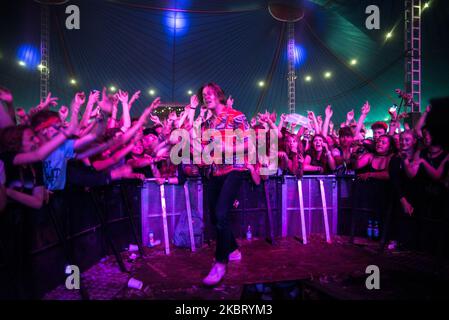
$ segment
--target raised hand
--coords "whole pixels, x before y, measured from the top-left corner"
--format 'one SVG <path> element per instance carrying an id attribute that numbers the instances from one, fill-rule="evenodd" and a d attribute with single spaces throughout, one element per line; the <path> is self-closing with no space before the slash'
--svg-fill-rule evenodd
<path id="1" fill-rule="evenodd" d="M 353 121 L 354 119 L 354 110 L 349 111 L 347 114 L 347 118 L 346 116 L 347 123 L 349 123 Z"/>
<path id="2" fill-rule="evenodd" d="M 89 95 L 88 102 L 88 103 L 93 105 L 95 103 L 99 101 L 100 93 L 99 91 L 95 90 L 93 91 L 91 91 Z"/>
<path id="3" fill-rule="evenodd" d="M 286 114 L 282 113 L 284 114 L 281 114 L 280 119 L 282 122 L 285 122 L 286 118 Z"/>
<path id="4" fill-rule="evenodd" d="M 141 92 L 139 89 L 138 91 L 137 91 L 134 93 L 129 101 L 129 103 L 130 105 L 134 103 L 140 96 Z"/>
<path id="5" fill-rule="evenodd" d="M 151 113 L 154 110 L 161 104 L 160 97 L 157 97 L 151 104 L 151 105 L 146 108 L 145 112 Z"/>
<path id="6" fill-rule="evenodd" d="M 151 114 L 149 117 L 149 118 L 153 123 L 158 124 L 158 123 L 160 124 L 161 122 L 158 116 L 154 115 Z"/>
<path id="7" fill-rule="evenodd" d="M 13 96 L 11 92 L 7 89 L 5 88 L 1 88 L 0 86 L 0 100 L 5 102 L 5 103 L 9 104 L 13 102 Z"/>
<path id="8" fill-rule="evenodd" d="M 177 115 L 175 111 L 171 112 L 168 116 L 168 119 L 172 121 L 175 121 L 177 119 Z"/>
<path id="9" fill-rule="evenodd" d="M 408 113 L 404 112 L 400 114 L 397 116 L 397 119 L 399 120 L 409 117 Z"/>
<path id="10" fill-rule="evenodd" d="M 128 103 L 128 92 L 120 90 L 119 91 L 117 94 L 117 98 L 124 104 L 124 103 Z"/>
<path id="11" fill-rule="evenodd" d="M 253 127 L 256 125 L 257 121 L 256 117 L 253 117 L 250 121 L 250 126 Z"/>
<path id="12" fill-rule="evenodd" d="M 363 106 L 362 105 L 361 111 L 362 115 L 367 115 L 370 111 L 370 106 L 367 100 Z"/>
<path id="13" fill-rule="evenodd" d="M 308 119 L 312 121 L 312 123 L 315 117 L 315 115 L 313 111 L 308 111 L 307 114 Z"/>
<path id="14" fill-rule="evenodd" d="M 199 100 L 197 96 L 198 95 L 192 95 L 190 99 L 190 108 L 195 109 L 199 104 Z"/>
<path id="15" fill-rule="evenodd" d="M 85 96 L 84 92 L 79 92 L 75 94 L 74 103 L 78 105 L 79 106 L 83 105 L 85 101 Z"/>
<path id="16" fill-rule="evenodd" d="M 69 110 L 67 106 L 63 105 L 63 107 L 62 105 L 58 112 L 59 114 L 60 119 L 64 122 L 67 118 L 69 113 Z"/>
<path id="17" fill-rule="evenodd" d="M 41 101 L 39 105 L 37 107 L 38 111 L 46 109 L 50 107 L 55 106 L 59 103 L 57 103 L 58 98 L 56 97 L 51 97 L 51 93 L 50 91 L 45 99 L 46 100 Z"/>
<path id="18" fill-rule="evenodd" d="M 331 105 L 328 105 L 325 110 L 325 117 L 327 118 L 331 118 L 333 114 L 333 109 L 332 111 Z"/>
<path id="19" fill-rule="evenodd" d="M 234 100 L 231 95 L 230 95 L 227 100 L 226 105 L 227 107 L 232 108 L 234 103 Z"/>

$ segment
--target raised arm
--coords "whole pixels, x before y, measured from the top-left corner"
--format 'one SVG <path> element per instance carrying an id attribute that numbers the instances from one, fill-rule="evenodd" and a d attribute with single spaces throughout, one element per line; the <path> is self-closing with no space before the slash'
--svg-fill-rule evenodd
<path id="1" fill-rule="evenodd" d="M 323 136 L 327 137 L 329 130 L 329 124 L 332 117 L 333 113 L 331 106 L 332 105 L 328 105 L 325 110 L 325 119 L 323 125 L 322 132 Z M 332 131 L 331 132 L 332 134 Z"/>
<path id="2" fill-rule="evenodd" d="M 90 119 L 93 108 L 93 107 L 97 101 L 98 103 L 100 92 L 95 90 L 90 93 L 86 107 L 85 111 L 83 115 L 80 123 L 80 127 L 83 128 L 87 127 Z"/>
<path id="3" fill-rule="evenodd" d="M 146 123 L 147 119 L 151 114 L 151 112 L 157 108 L 160 104 L 160 97 L 157 97 L 151 104 L 151 105 L 147 107 L 140 117 L 137 123 L 125 132 L 122 137 L 123 141 L 124 145 L 125 144 L 131 140 L 135 135 L 140 128 Z"/>
<path id="4" fill-rule="evenodd" d="M 364 122 L 367 116 L 370 111 L 370 106 L 367 100 L 366 103 L 362 106 L 361 110 L 361 114 L 357 123 L 354 135 L 354 138 L 359 140 L 363 139 L 360 134 Z"/>
<path id="5" fill-rule="evenodd" d="M 128 103 L 128 93 L 124 91 L 119 90 L 117 97 L 121 103 L 122 105 L 122 111 L 123 125 L 120 129 L 124 132 L 130 128 L 131 126 L 131 122 L 130 111 Z"/>
<path id="6" fill-rule="evenodd" d="M 2 128 L 10 126 L 15 125 L 15 117 L 13 103 L 13 96 L 11 92 L 5 88 L 1 87 L 0 88 L 0 128 Z"/>
<path id="7" fill-rule="evenodd" d="M 421 116 L 414 129 L 417 135 L 422 138 L 423 136 L 422 132 L 422 128 L 424 127 L 428 113 L 430 112 L 431 107 L 429 104 L 426 108 L 426 109 L 421 115 Z"/>
<path id="8" fill-rule="evenodd" d="M 140 96 L 141 91 L 139 90 L 135 92 L 130 99 L 128 103 L 129 109 L 130 111 L 135 101 L 137 101 L 137 100 Z"/>

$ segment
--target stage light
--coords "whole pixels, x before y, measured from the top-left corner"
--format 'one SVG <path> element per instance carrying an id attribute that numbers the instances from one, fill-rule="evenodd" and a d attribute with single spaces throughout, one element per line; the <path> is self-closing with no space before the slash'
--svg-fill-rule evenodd
<path id="1" fill-rule="evenodd" d="M 298 44 L 297 46 L 296 44 L 293 52 L 293 56 L 295 65 L 299 67 L 305 63 L 307 56 L 307 52 L 303 46 Z"/>
<path id="2" fill-rule="evenodd" d="M 313 79 L 312 78 L 310 75 L 306 75 L 308 76 L 305 76 L 304 80 L 307 82 L 309 82 Z"/>
<path id="3" fill-rule="evenodd" d="M 192 90 L 188 90 L 187 94 L 188 92 L 188 95 L 192 95 L 193 93 L 193 91 Z"/>
<path id="4" fill-rule="evenodd" d="M 111 92 L 115 92 L 117 90 L 115 86 L 114 87 L 113 85 L 109 87 L 109 89 Z"/>
<path id="5" fill-rule="evenodd" d="M 332 74 L 332 73 L 328 71 L 324 73 L 324 77 L 328 79 L 331 78 Z"/>
<path id="6" fill-rule="evenodd" d="M 25 64 L 20 66 L 27 67 L 29 67 L 33 69 L 35 69 L 40 62 L 41 60 L 40 56 L 40 52 L 35 46 L 28 44 L 24 44 L 19 47 L 17 51 L 17 59 L 24 62 Z"/>
<path id="7" fill-rule="evenodd" d="M 27 65 L 24 61 L 20 60 L 19 59 L 18 64 L 22 67 L 26 67 Z"/>
<path id="8" fill-rule="evenodd" d="M 264 81 L 259 81 L 258 83 L 259 87 L 264 87 L 265 83 Z"/>
<path id="9" fill-rule="evenodd" d="M 429 8 L 430 6 L 430 2 L 428 2 L 424 4 L 423 9 L 423 10 Z"/>
<path id="10" fill-rule="evenodd" d="M 350 62 L 351 65 L 356 65 L 358 63 L 357 59 L 352 59 Z"/>
<path id="11" fill-rule="evenodd" d="M 148 91 L 149 95 L 154 96 L 155 94 L 155 90 L 151 89 Z"/>
<path id="12" fill-rule="evenodd" d="M 77 83 L 76 79 L 72 78 L 71 78 L 69 82 L 70 82 L 71 85 L 76 85 Z"/>
<path id="13" fill-rule="evenodd" d="M 172 12 L 168 12 L 165 18 L 167 29 L 169 33 L 175 33 L 176 35 L 180 35 L 184 34 L 187 30 L 187 19 L 185 14 L 181 12 L 175 11 L 170 11 Z"/>
<path id="14" fill-rule="evenodd" d="M 49 73 L 49 69 L 43 65 L 41 64 L 40 63 L 37 67 L 37 69 L 41 72 L 45 71 L 46 69 L 47 73 Z"/>
<path id="15" fill-rule="evenodd" d="M 386 39 L 387 39 L 391 38 L 393 34 L 391 33 L 393 32 L 388 32 L 386 35 Z"/>

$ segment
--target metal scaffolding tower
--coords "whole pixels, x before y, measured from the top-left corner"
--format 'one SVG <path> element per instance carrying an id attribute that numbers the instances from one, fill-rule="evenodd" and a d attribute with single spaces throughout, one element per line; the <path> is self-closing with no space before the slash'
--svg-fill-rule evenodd
<path id="1" fill-rule="evenodd" d="M 295 84 L 296 77 L 295 70 L 295 63 L 294 65 L 295 57 L 295 39 L 294 26 L 294 22 L 288 22 L 288 109 L 290 114 L 295 113 Z"/>
<path id="2" fill-rule="evenodd" d="M 405 77 L 404 81 L 406 94 L 410 94 L 414 103 L 409 104 L 411 112 L 421 112 L 421 15 L 422 9 L 421 4 L 421 0 L 405 0 L 405 17 L 404 21 L 405 43 L 405 50 L 406 54 L 405 61 Z"/>
<path id="3" fill-rule="evenodd" d="M 49 9 L 49 5 L 41 4 L 41 44 L 40 51 L 41 55 L 40 76 L 40 98 L 41 100 L 45 99 L 48 93 L 49 89 L 49 56 L 50 36 Z"/>

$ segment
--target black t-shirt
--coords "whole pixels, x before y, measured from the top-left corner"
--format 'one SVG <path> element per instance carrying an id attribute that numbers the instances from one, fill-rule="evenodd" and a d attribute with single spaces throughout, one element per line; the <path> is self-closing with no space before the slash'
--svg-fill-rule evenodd
<path id="1" fill-rule="evenodd" d="M 0 160 L 3 160 L 6 179 L 5 186 L 28 194 L 31 194 L 34 187 L 40 186 L 44 186 L 43 178 L 42 163 L 35 163 L 31 165 L 21 166 L 17 166 L 13 165 L 13 161 L 17 153 L 8 152 L 4 152 L 0 154 Z"/>

